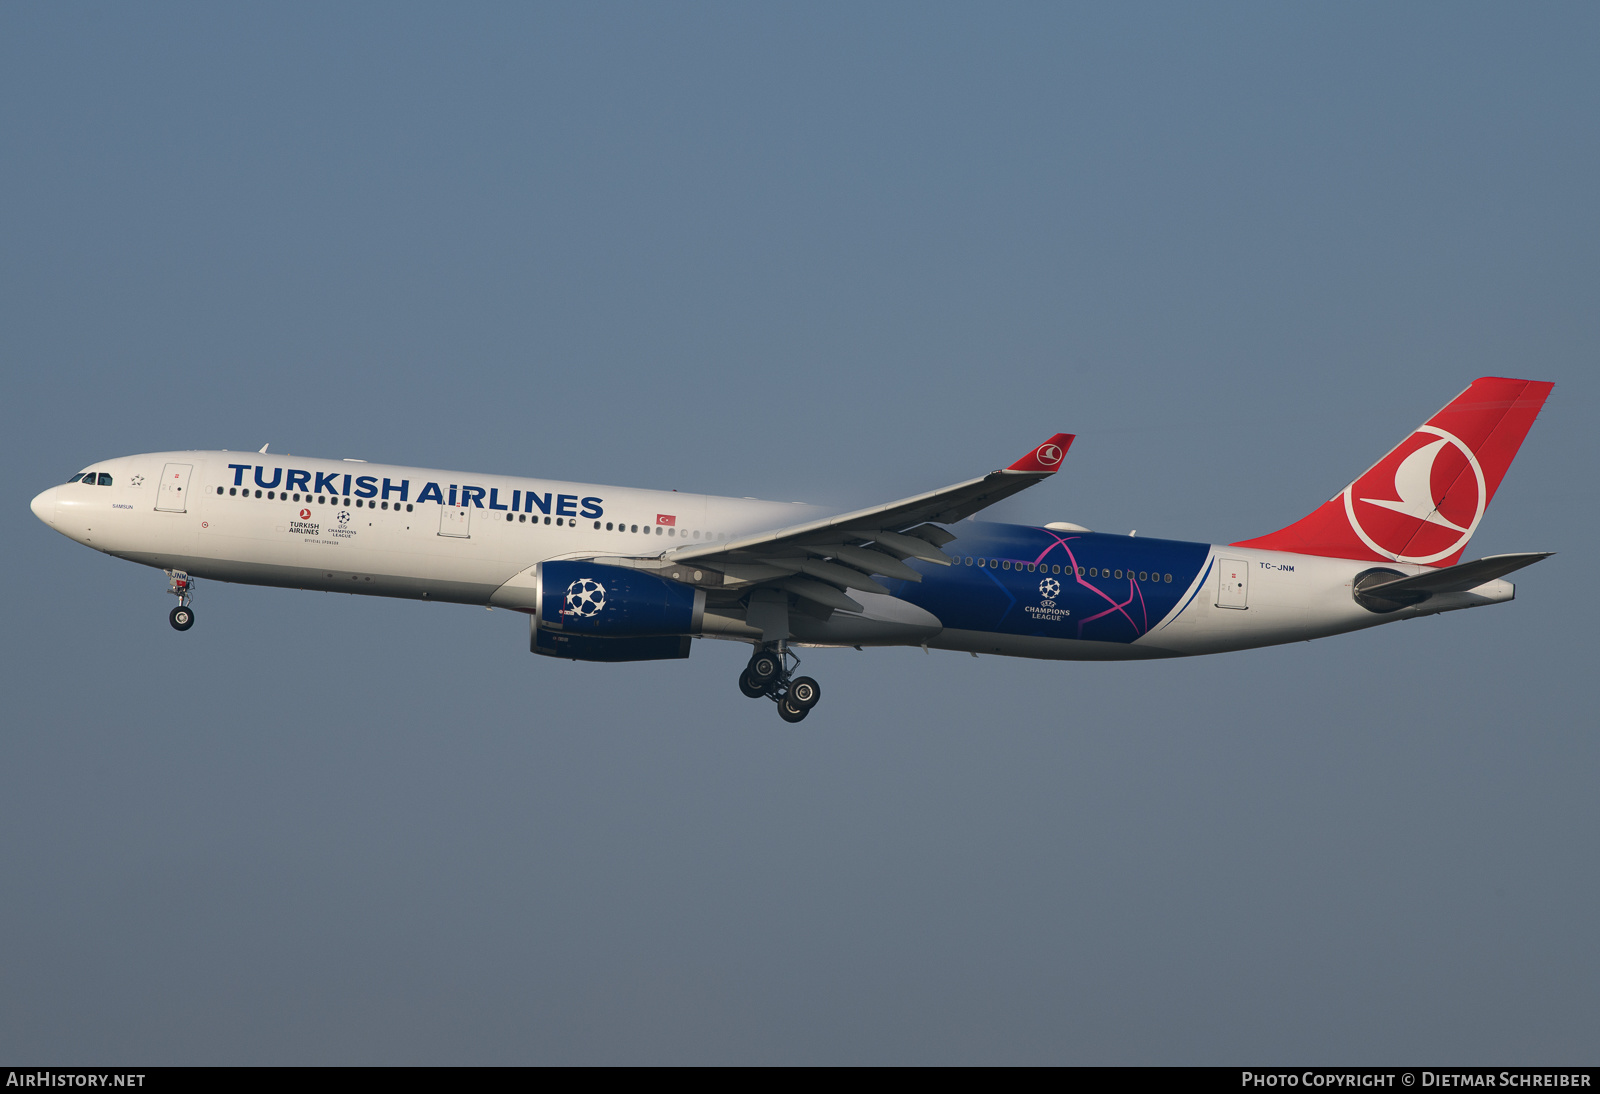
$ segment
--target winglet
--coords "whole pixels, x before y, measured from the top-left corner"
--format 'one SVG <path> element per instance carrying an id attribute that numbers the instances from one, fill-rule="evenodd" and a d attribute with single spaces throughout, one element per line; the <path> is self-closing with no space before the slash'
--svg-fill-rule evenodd
<path id="1" fill-rule="evenodd" d="M 1062 433 L 1058 433 L 1003 470 L 1010 472 L 1042 473 L 1047 474 L 1057 471 L 1076 435 Z"/>

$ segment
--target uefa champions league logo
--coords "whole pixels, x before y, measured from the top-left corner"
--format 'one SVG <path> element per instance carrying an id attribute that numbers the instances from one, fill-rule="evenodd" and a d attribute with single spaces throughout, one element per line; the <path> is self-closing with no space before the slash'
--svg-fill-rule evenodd
<path id="1" fill-rule="evenodd" d="M 1069 609 L 1058 607 L 1056 599 L 1062 591 L 1061 583 L 1053 577 L 1046 577 L 1039 582 L 1038 590 L 1042 599 L 1039 605 L 1022 605 L 1023 609 L 1035 622 L 1046 623 L 1062 623 L 1072 614 Z"/>
<path id="2" fill-rule="evenodd" d="M 565 597 L 565 613 L 589 619 L 599 613 L 605 605 L 605 589 L 599 582 L 588 578 L 582 578 L 570 584 Z"/>
<path id="3" fill-rule="evenodd" d="M 341 510 L 339 513 L 337 518 L 340 525 L 343 526 L 348 525 L 351 516 L 347 510 Z"/>

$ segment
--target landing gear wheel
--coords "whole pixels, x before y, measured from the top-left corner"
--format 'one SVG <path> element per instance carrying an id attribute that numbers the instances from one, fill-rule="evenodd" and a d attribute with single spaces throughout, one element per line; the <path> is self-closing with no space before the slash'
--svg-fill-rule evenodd
<path id="1" fill-rule="evenodd" d="M 785 721 L 791 723 L 797 723 L 803 720 L 809 713 L 809 708 L 796 705 L 793 701 L 786 697 L 778 701 L 778 711 L 781 718 Z"/>
<path id="2" fill-rule="evenodd" d="M 815 679 L 803 676 L 794 679 L 789 685 L 786 695 L 787 700 L 800 709 L 807 710 L 815 706 L 820 699 L 820 686 Z"/>
<path id="3" fill-rule="evenodd" d="M 192 608 L 180 605 L 174 608 L 169 615 L 169 621 L 174 629 L 180 631 L 187 631 L 194 624 L 194 614 Z"/>
<path id="4" fill-rule="evenodd" d="M 768 686 L 751 683 L 747 672 L 741 672 L 739 679 L 739 689 L 746 697 L 755 698 L 760 698 L 768 695 Z"/>
<path id="5" fill-rule="evenodd" d="M 764 690 L 784 673 L 784 657 L 775 650 L 760 650 L 751 659 L 745 672 L 745 678 L 753 685 L 759 686 Z"/>

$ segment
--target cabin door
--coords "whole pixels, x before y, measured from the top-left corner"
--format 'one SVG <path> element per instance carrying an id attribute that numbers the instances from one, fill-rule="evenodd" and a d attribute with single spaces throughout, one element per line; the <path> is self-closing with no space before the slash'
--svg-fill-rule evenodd
<path id="1" fill-rule="evenodd" d="M 186 511 L 186 498 L 192 465 L 184 463 L 167 463 L 164 468 L 161 483 L 157 493 L 156 510 L 181 513 Z"/>
<path id="2" fill-rule="evenodd" d="M 471 507 L 447 506 L 441 506 L 441 519 L 438 535 L 443 536 L 461 538 L 470 538 L 470 523 Z"/>
<path id="3" fill-rule="evenodd" d="M 1219 582 L 1216 606 L 1223 608 L 1247 609 L 1249 563 L 1243 560 L 1219 558 L 1218 563 Z"/>

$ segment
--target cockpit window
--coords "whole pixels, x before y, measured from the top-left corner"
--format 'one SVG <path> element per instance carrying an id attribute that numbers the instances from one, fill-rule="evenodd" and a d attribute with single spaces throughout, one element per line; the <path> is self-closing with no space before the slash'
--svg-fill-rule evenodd
<path id="1" fill-rule="evenodd" d="M 84 473 L 80 473 L 76 474 L 67 480 L 66 481 L 68 484 L 78 482 L 82 477 Z"/>
<path id="2" fill-rule="evenodd" d="M 112 476 L 108 473 L 98 473 L 98 485 L 103 486 L 109 486 L 113 485 L 113 481 Z"/>

